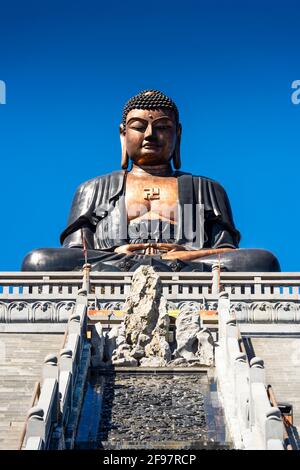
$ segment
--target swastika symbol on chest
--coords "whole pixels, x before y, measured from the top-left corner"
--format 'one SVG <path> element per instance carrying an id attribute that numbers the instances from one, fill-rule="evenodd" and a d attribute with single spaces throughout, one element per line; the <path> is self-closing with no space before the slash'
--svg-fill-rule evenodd
<path id="1" fill-rule="evenodd" d="M 160 199 L 160 188 L 144 188 L 144 199 L 149 201 L 150 200 L 156 200 Z"/>

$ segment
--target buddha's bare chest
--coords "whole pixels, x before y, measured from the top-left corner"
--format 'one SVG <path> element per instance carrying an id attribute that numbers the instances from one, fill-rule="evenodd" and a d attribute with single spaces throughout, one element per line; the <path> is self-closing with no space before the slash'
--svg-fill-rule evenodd
<path id="1" fill-rule="evenodd" d="M 178 191 L 177 179 L 172 177 L 164 177 L 146 176 L 148 177 L 130 175 L 130 172 L 127 176 L 126 184 L 125 197 L 128 219 L 132 220 L 141 216 L 144 218 L 163 218 L 174 221 L 178 220 L 177 219 Z"/>

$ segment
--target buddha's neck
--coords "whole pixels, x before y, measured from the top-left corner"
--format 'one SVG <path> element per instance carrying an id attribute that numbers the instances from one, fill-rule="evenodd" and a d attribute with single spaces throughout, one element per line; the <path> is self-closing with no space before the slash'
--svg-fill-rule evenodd
<path id="1" fill-rule="evenodd" d="M 132 168 L 130 171 L 131 174 L 138 176 L 144 176 L 148 175 L 157 176 L 173 176 L 173 170 L 170 164 L 165 164 L 149 166 L 144 165 L 142 166 L 138 166 L 134 164 L 133 164 Z"/>

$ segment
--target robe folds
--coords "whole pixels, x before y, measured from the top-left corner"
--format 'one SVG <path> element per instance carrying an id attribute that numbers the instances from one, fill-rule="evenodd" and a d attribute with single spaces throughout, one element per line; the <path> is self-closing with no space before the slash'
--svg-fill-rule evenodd
<path id="1" fill-rule="evenodd" d="M 80 185 L 75 194 L 70 212 L 66 229 L 62 232 L 60 240 L 64 248 L 82 247 L 82 237 L 81 230 L 82 228 L 88 249 L 113 251 L 117 247 L 131 242 L 127 228 L 127 217 L 125 205 L 126 171 L 122 170 L 94 178 Z M 179 244 L 190 250 L 198 250 L 204 248 L 237 248 L 240 240 L 240 233 L 235 227 L 227 194 L 221 185 L 215 181 L 202 176 L 195 176 L 189 173 L 176 171 L 173 176 L 177 178 L 178 184 L 179 215 L 173 242 Z"/>

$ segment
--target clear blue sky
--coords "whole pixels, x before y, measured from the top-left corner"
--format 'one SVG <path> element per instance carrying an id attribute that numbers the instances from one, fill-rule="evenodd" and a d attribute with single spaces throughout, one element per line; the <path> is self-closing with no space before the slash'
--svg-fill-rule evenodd
<path id="1" fill-rule="evenodd" d="M 179 107 L 183 128 L 182 157 L 184 170 L 216 179 L 225 187 L 231 201 L 235 222 L 242 235 L 241 247 L 267 248 L 277 255 L 284 271 L 300 271 L 300 252 L 298 245 L 300 226 L 299 196 L 300 164 L 300 107 L 291 103 L 291 83 L 300 78 L 300 4 L 296 1 L 245 0 L 241 1 L 168 1 L 86 1 L 46 0 L 18 1 L 0 2 L 0 78 L 7 84 L 7 105 L 0 105 L 1 193 L 1 244 L 0 271 L 18 270 L 23 256 L 33 248 L 59 246 L 59 234 L 64 229 L 74 191 L 80 183 L 95 176 L 119 169 L 120 155 L 118 128 L 124 101 L 145 88 L 159 88 L 174 99 Z"/>

